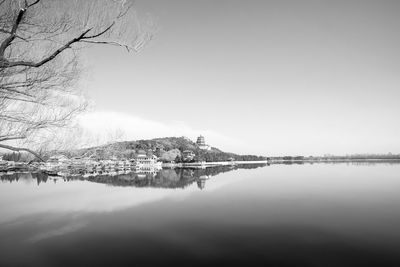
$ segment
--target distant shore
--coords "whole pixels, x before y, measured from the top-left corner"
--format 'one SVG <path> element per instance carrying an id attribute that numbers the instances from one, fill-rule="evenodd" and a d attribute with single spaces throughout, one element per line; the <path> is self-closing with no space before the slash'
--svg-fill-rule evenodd
<path id="1" fill-rule="evenodd" d="M 274 164 L 295 163 L 344 163 L 349 162 L 347 163 L 356 162 L 372 162 L 376 163 L 383 162 L 381 163 L 390 162 L 396 162 L 400 163 L 400 158 L 392 159 L 373 158 L 355 159 L 339 159 L 331 158 L 329 159 L 293 159 L 289 160 L 279 159 L 272 159 L 268 160 L 269 165 L 270 164 Z"/>
<path id="2" fill-rule="evenodd" d="M 311 164 L 318 163 L 358 163 L 356 162 L 363 163 L 369 163 L 367 162 L 374 163 L 400 163 L 400 158 L 392 159 L 367 158 L 363 159 L 335 159 L 329 158 L 331 159 L 293 159 L 289 160 L 285 159 L 272 159 L 261 161 L 234 161 L 212 162 L 204 162 L 182 163 L 163 163 L 161 167 L 170 168 L 195 168 L 202 167 L 225 166 L 233 165 L 250 164 L 298 164 L 307 163 Z"/>

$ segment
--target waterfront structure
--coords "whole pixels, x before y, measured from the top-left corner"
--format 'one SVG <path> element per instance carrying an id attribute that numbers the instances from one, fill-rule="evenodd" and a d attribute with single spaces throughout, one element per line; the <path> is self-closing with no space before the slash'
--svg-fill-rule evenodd
<path id="1" fill-rule="evenodd" d="M 196 143 L 199 148 L 203 150 L 210 150 L 211 148 L 210 146 L 205 143 L 205 139 L 204 136 L 200 135 L 197 139 Z"/>
<path id="2" fill-rule="evenodd" d="M 66 156 L 62 155 L 54 155 L 56 156 L 51 156 L 45 163 L 41 165 L 40 169 L 47 172 L 49 174 L 56 174 L 62 169 L 68 168 L 66 167 L 72 163 L 70 161 Z"/>
<path id="3" fill-rule="evenodd" d="M 57 164 L 68 164 L 69 162 L 69 160 L 66 156 L 62 155 L 54 155 L 56 156 L 52 156 L 45 162 L 56 165 Z"/>
<path id="4" fill-rule="evenodd" d="M 70 166 L 73 171 L 79 173 L 85 172 L 86 170 L 87 162 L 88 164 L 88 159 L 82 157 L 76 156 L 78 157 L 73 157 L 70 162 Z"/>
<path id="5" fill-rule="evenodd" d="M 136 162 L 137 164 L 140 168 L 161 167 L 161 162 L 158 162 L 158 158 L 154 155 L 149 156 L 143 153 L 141 153 L 137 155 Z"/>
<path id="6" fill-rule="evenodd" d="M 189 150 L 186 150 L 182 152 L 182 158 L 184 162 L 189 162 L 194 160 L 195 155 L 193 151 Z"/>
<path id="7" fill-rule="evenodd" d="M 142 170 L 149 171 L 154 171 L 159 170 L 162 166 L 157 157 L 153 155 L 149 156 L 142 150 L 136 158 L 131 158 L 130 160 L 113 158 L 106 160 L 97 161 L 90 158 L 76 157 L 69 159 L 64 156 L 51 156 L 48 161 L 42 164 L 40 164 L 39 169 L 49 174 L 55 175 L 60 173 L 60 176 L 65 176 L 83 174 L 88 177 L 92 174 L 107 173 L 109 174 Z M 4 164 L 0 164 L 0 170 L 5 169 Z M 10 163 L 6 161 L 8 170 Z"/>
<path id="8" fill-rule="evenodd" d="M 123 161 L 118 161 L 116 165 L 116 170 L 119 171 L 124 171 L 125 169 L 125 162 Z"/>
<path id="9" fill-rule="evenodd" d="M 104 168 L 102 167 L 104 167 L 101 162 L 97 162 L 97 164 L 95 166 L 95 172 L 99 173 L 102 172 L 103 172 Z"/>

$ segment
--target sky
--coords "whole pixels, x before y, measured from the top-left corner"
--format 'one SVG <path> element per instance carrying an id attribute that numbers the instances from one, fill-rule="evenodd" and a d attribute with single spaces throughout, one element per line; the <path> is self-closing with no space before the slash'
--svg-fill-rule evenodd
<path id="1" fill-rule="evenodd" d="M 400 104 L 400 51 L 400 1 L 337 0 L 333 1 L 237 1 L 137 0 L 135 4 L 138 15 L 144 17 L 149 16 L 158 26 L 152 41 L 140 53 L 129 53 L 117 47 L 99 46 L 85 52 L 89 73 L 82 83 L 94 105 L 80 120 L 85 127 L 98 133 L 118 129 L 124 132 L 124 140 L 131 140 L 170 136 L 186 136 L 194 140 L 200 134 L 204 135 L 207 143 L 222 150 L 243 154 L 256 154 L 269 156 L 371 153 L 400 153 Z"/>

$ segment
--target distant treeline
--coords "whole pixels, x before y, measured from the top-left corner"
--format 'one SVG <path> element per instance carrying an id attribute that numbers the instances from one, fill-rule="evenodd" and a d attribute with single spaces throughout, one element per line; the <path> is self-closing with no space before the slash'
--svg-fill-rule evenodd
<path id="1" fill-rule="evenodd" d="M 267 160 L 267 158 L 262 156 L 250 155 L 238 155 L 233 153 L 229 153 L 220 151 L 211 151 L 196 149 L 194 152 L 196 156 L 194 157 L 193 162 L 199 162 L 203 161 L 210 162 L 221 162 L 233 160 L 236 161 L 258 161 Z M 183 158 L 179 157 L 175 159 L 175 162 L 182 162 L 182 159 Z"/>
<path id="2" fill-rule="evenodd" d="M 31 154 L 25 153 L 14 152 L 10 153 L 0 154 L 0 158 L 2 155 L 2 159 L 6 161 L 23 162 L 29 162 L 33 160 L 34 158 Z"/>
<path id="3" fill-rule="evenodd" d="M 294 156 L 272 157 L 267 158 L 270 160 L 297 161 L 301 161 L 305 160 L 310 161 L 316 161 L 337 160 L 369 160 L 373 159 L 380 160 L 400 160 L 400 154 L 392 154 L 388 153 L 390 154 L 359 154 L 340 156 L 331 155 L 319 156 Z"/>

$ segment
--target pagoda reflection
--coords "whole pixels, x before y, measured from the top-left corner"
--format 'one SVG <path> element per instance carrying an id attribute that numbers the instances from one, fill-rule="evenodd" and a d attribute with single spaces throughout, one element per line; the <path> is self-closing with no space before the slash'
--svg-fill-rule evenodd
<path id="1" fill-rule="evenodd" d="M 256 165 L 252 165 L 220 166 L 204 168 L 185 168 L 144 170 L 140 171 L 125 173 L 106 173 L 93 176 L 85 176 L 81 175 L 77 176 L 50 176 L 44 173 L 28 173 L 0 173 L 0 181 L 5 182 L 10 182 L 35 181 L 38 185 L 51 181 L 63 180 L 65 182 L 84 180 L 89 182 L 105 184 L 113 186 L 136 187 L 142 187 L 165 188 L 174 189 L 185 188 L 193 184 L 197 184 L 197 187 L 201 190 L 206 189 L 206 181 L 219 174 L 245 168 L 254 168 L 266 166 L 264 164 L 258 164 Z"/>

